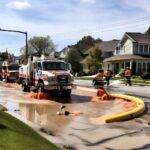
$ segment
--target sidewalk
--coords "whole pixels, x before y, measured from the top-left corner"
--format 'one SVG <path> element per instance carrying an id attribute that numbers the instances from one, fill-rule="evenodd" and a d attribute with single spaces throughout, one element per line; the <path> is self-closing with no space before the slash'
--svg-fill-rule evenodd
<path id="1" fill-rule="evenodd" d="M 135 85 L 131 86 L 126 86 L 123 84 L 118 83 L 120 82 L 116 83 L 118 82 L 111 82 L 109 87 L 106 87 L 107 90 L 111 92 L 123 92 L 130 95 L 134 95 L 139 97 L 146 98 L 150 99 L 150 86 L 139 86 Z M 90 88 L 94 88 L 92 84 L 92 81 L 88 80 L 75 80 L 75 84 L 78 84 L 76 85 Z"/>

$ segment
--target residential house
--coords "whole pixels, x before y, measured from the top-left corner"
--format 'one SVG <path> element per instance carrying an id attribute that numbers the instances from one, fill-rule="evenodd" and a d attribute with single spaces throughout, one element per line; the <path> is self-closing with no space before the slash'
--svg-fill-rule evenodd
<path id="1" fill-rule="evenodd" d="M 113 56 L 117 45 L 119 42 L 119 40 L 114 39 L 109 41 L 104 41 L 98 44 L 99 48 L 102 52 L 102 59 L 105 59 L 110 57 Z M 89 54 L 91 49 L 88 50 L 84 53 L 86 57 L 85 56 L 85 59 L 80 62 L 83 64 L 83 71 L 85 72 L 89 72 L 89 67 L 86 61 L 86 58 L 87 58 Z"/>
<path id="2" fill-rule="evenodd" d="M 65 60 L 66 57 L 68 53 L 72 47 L 73 46 L 68 46 L 66 47 L 59 52 L 59 59 L 64 60 Z"/>
<path id="3" fill-rule="evenodd" d="M 117 45 L 115 51 L 114 56 L 107 58 L 103 61 L 105 70 L 109 68 L 110 69 L 115 73 L 119 73 L 122 67 L 124 70 L 126 67 L 130 67 L 132 70 L 133 74 L 140 74 L 146 72 L 150 73 L 150 34 L 133 32 L 126 32 L 120 41 Z"/>
<path id="4" fill-rule="evenodd" d="M 105 59 L 110 57 L 113 56 L 116 49 L 116 47 L 119 42 L 119 40 L 115 39 L 108 41 L 103 41 L 101 45 L 100 46 L 102 47 L 100 47 L 102 51 L 102 58 Z"/>

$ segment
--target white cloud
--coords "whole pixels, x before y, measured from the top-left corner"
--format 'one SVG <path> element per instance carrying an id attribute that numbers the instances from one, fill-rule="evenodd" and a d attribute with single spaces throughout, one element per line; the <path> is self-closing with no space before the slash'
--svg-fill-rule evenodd
<path id="1" fill-rule="evenodd" d="M 6 6 L 7 8 L 21 10 L 26 9 L 31 7 L 30 3 L 29 3 L 26 1 L 12 1 L 14 2 L 7 3 Z"/>
<path id="2" fill-rule="evenodd" d="M 92 4 L 96 3 L 96 0 L 79 0 L 83 3 L 92 3 Z"/>

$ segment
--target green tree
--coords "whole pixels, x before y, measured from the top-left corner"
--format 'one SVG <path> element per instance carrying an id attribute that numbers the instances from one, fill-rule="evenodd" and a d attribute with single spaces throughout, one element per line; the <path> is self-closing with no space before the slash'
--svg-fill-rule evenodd
<path id="1" fill-rule="evenodd" d="M 145 33 L 145 34 L 150 35 L 150 26 Z"/>
<path id="2" fill-rule="evenodd" d="M 95 74 L 100 67 L 101 69 L 102 61 L 102 54 L 101 50 L 99 46 L 99 44 L 96 44 L 95 46 L 91 48 L 89 54 L 86 58 L 87 65 L 89 66 L 90 72 L 94 74 L 94 72 Z"/>
<path id="3" fill-rule="evenodd" d="M 81 58 L 79 57 L 81 57 L 79 52 L 75 49 L 73 49 L 75 48 L 71 49 L 68 53 L 66 57 L 66 62 L 70 63 L 72 67 L 72 69 L 75 75 L 75 73 L 81 74 L 83 70 L 82 65 L 80 62 Z"/>
<path id="4" fill-rule="evenodd" d="M 47 55 L 49 55 L 50 52 L 55 51 L 56 46 L 54 44 L 52 40 L 49 36 L 44 37 L 40 37 L 34 36 L 34 37 L 28 40 L 28 55 L 34 54 L 38 54 L 36 55 L 41 56 L 42 54 Z M 25 55 L 25 50 L 26 50 L 24 46 L 22 49 L 21 47 L 21 53 Z"/>

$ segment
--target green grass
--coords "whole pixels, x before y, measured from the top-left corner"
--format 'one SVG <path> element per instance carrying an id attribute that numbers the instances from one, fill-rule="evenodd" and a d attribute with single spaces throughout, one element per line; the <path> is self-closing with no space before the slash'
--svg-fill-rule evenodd
<path id="1" fill-rule="evenodd" d="M 58 150 L 58 149 L 55 145 L 51 143 L 47 140 L 45 139 L 37 133 L 31 128 L 22 122 L 8 114 L 2 111 L 0 111 L 0 150 Z"/>
<path id="2" fill-rule="evenodd" d="M 92 77 L 86 77 L 82 76 L 84 77 L 76 77 L 73 79 L 82 80 L 92 80 L 94 78 Z"/>

